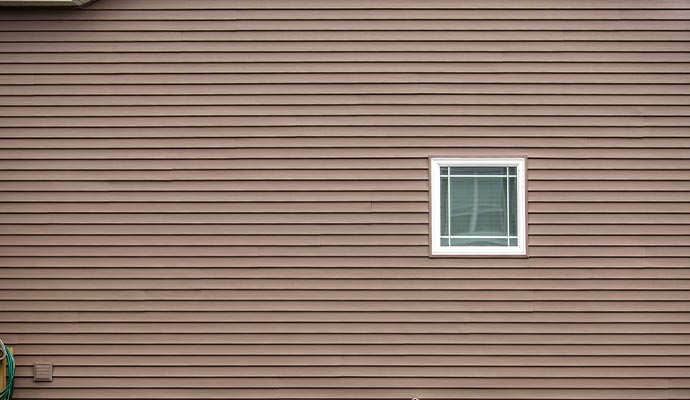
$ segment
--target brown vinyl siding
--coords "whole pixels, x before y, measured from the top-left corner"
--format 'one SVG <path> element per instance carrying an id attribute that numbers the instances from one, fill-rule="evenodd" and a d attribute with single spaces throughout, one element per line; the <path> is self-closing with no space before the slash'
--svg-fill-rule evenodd
<path id="1" fill-rule="evenodd" d="M 99 0 L 83 10 L 0 10 L 0 337 L 16 349 L 18 399 L 332 399 L 665 399 L 690 399 L 690 2 L 682 0 L 428 0 Z M 528 258 L 429 258 L 428 156 L 526 156 L 528 160 Z M 32 364 L 39 359 L 55 363 L 54 383 L 33 383 Z"/>

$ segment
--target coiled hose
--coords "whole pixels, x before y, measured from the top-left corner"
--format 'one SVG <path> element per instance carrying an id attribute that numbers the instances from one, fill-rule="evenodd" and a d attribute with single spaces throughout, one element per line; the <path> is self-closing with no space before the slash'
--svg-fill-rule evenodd
<path id="1" fill-rule="evenodd" d="M 0 342 L 0 350 L 2 353 L 0 356 L 0 361 L 7 359 L 7 384 L 5 388 L 0 393 L 0 400 L 12 400 L 14 389 L 15 363 L 13 355 L 10 349 L 5 346 L 1 339 Z"/>

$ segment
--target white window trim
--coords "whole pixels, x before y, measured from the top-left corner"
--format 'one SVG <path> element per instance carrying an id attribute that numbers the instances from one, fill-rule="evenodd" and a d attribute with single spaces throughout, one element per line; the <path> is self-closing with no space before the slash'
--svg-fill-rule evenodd
<path id="1" fill-rule="evenodd" d="M 430 158 L 431 226 L 431 254 L 438 256 L 450 256 L 454 255 L 465 256 L 479 256 L 526 255 L 526 181 L 525 158 L 444 158 Z M 440 195 L 440 169 L 447 166 L 504 167 L 516 167 L 517 175 L 517 193 L 518 205 L 517 228 L 518 246 L 441 246 L 440 229 L 441 224 Z"/>

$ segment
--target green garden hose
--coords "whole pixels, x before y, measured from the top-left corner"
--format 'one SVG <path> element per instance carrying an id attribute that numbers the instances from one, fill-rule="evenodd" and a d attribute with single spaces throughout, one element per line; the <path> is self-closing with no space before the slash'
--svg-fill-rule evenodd
<path id="1" fill-rule="evenodd" d="M 14 389 L 15 363 L 13 355 L 10 349 L 5 346 L 1 339 L 0 341 L 0 350 L 2 353 L 0 356 L 0 361 L 6 358 L 7 362 L 7 383 L 5 388 L 0 393 L 0 400 L 12 400 Z"/>

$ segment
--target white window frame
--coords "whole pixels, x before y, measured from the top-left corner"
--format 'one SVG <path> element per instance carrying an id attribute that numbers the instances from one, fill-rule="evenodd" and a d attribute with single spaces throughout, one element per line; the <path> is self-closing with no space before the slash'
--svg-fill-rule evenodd
<path id="1" fill-rule="evenodd" d="M 523 256 L 527 254 L 526 209 L 526 172 L 525 168 L 526 158 L 464 158 L 434 157 L 430 160 L 430 201 L 431 217 L 430 222 L 431 256 Z M 440 175 L 441 167 L 452 167 L 454 166 L 477 167 L 516 167 L 517 175 L 517 233 L 517 246 L 441 246 L 440 228 L 441 224 Z"/>

